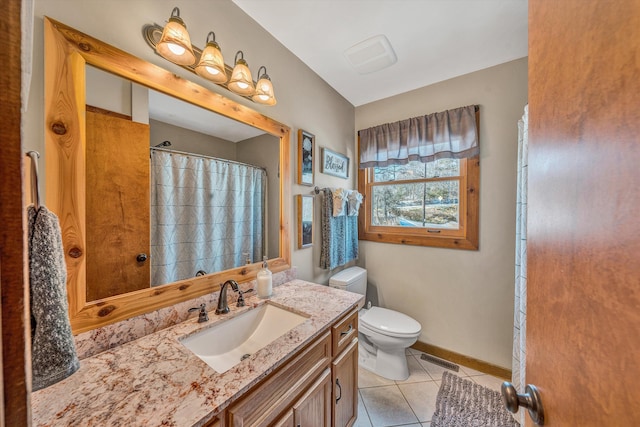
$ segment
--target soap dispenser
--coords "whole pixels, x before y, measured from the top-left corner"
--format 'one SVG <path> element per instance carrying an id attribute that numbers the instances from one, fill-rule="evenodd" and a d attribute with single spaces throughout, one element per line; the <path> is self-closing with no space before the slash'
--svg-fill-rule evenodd
<path id="1" fill-rule="evenodd" d="M 269 298 L 272 294 L 272 272 L 268 268 L 267 256 L 263 256 L 263 266 L 257 274 L 257 294 L 259 298 Z"/>

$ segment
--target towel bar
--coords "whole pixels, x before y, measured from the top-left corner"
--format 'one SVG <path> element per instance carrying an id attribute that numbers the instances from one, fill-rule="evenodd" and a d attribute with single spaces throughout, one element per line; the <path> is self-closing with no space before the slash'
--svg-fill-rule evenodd
<path id="1" fill-rule="evenodd" d="M 31 158 L 31 190 L 32 198 L 34 205 L 34 209 L 38 210 L 40 206 L 39 192 L 38 177 L 38 159 L 41 155 L 36 151 L 30 151 L 25 154 Z"/>
<path id="2" fill-rule="evenodd" d="M 321 188 L 317 186 L 316 187 L 315 185 L 314 192 L 316 195 L 320 193 L 321 192 L 325 192 L 325 190 L 329 189 L 327 188 Z"/>

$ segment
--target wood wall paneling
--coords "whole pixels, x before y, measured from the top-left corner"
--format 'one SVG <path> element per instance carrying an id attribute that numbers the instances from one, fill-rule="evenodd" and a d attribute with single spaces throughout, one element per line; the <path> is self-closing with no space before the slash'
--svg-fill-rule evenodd
<path id="1" fill-rule="evenodd" d="M 24 207 L 22 185 L 22 164 L 27 164 L 22 149 L 20 128 L 21 112 L 21 1 L 3 2 L 3 12 L 0 16 L 0 26 L 3 30 L 4 43 L 0 53 L 1 61 L 5 66 L 0 76 L 0 116 L 3 120 L 3 125 L 0 129 L 0 139 L 2 143 L 2 153 L 0 157 L 0 170 L 2 174 L 0 181 L 0 270 L 2 356 L 2 412 L 1 425 L 14 426 L 30 425 L 30 357 L 29 334 L 27 327 L 27 277 L 25 265 L 26 257 L 26 220 L 24 214 Z"/>

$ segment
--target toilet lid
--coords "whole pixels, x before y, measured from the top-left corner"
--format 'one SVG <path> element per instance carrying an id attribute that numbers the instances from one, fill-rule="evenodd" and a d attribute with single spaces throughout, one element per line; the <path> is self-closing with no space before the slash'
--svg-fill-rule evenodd
<path id="1" fill-rule="evenodd" d="M 359 318 L 359 321 L 368 328 L 383 334 L 399 336 L 411 336 L 419 334 L 421 330 L 421 326 L 419 322 L 404 314 L 393 310 L 377 307 L 373 307 L 365 311 Z"/>

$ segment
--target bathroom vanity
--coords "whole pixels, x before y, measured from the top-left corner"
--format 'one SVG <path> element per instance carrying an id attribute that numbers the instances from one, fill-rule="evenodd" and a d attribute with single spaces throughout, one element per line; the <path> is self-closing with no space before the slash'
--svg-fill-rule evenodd
<path id="1" fill-rule="evenodd" d="M 299 352 L 287 363 L 260 384 L 253 388 L 239 401 L 230 406 L 221 417 L 230 426 L 274 425 L 281 426 L 351 426 L 357 417 L 357 311 L 353 309 Z M 212 421 L 211 426 L 222 425 Z"/>
<path id="2" fill-rule="evenodd" d="M 233 305 L 229 314 L 215 315 L 209 306 L 209 322 L 198 323 L 196 318 L 82 360 L 80 371 L 59 383 L 32 394 L 33 424 L 37 426 L 84 425 L 267 426 L 351 426 L 357 415 L 357 307 L 363 296 L 299 280 L 294 280 L 275 288 L 272 299 L 262 300 L 254 296 L 247 298 L 247 307 L 238 308 Z M 180 341 L 224 324 L 252 310 L 259 310 L 266 303 L 304 316 L 306 320 L 222 373 L 217 372 Z"/>

